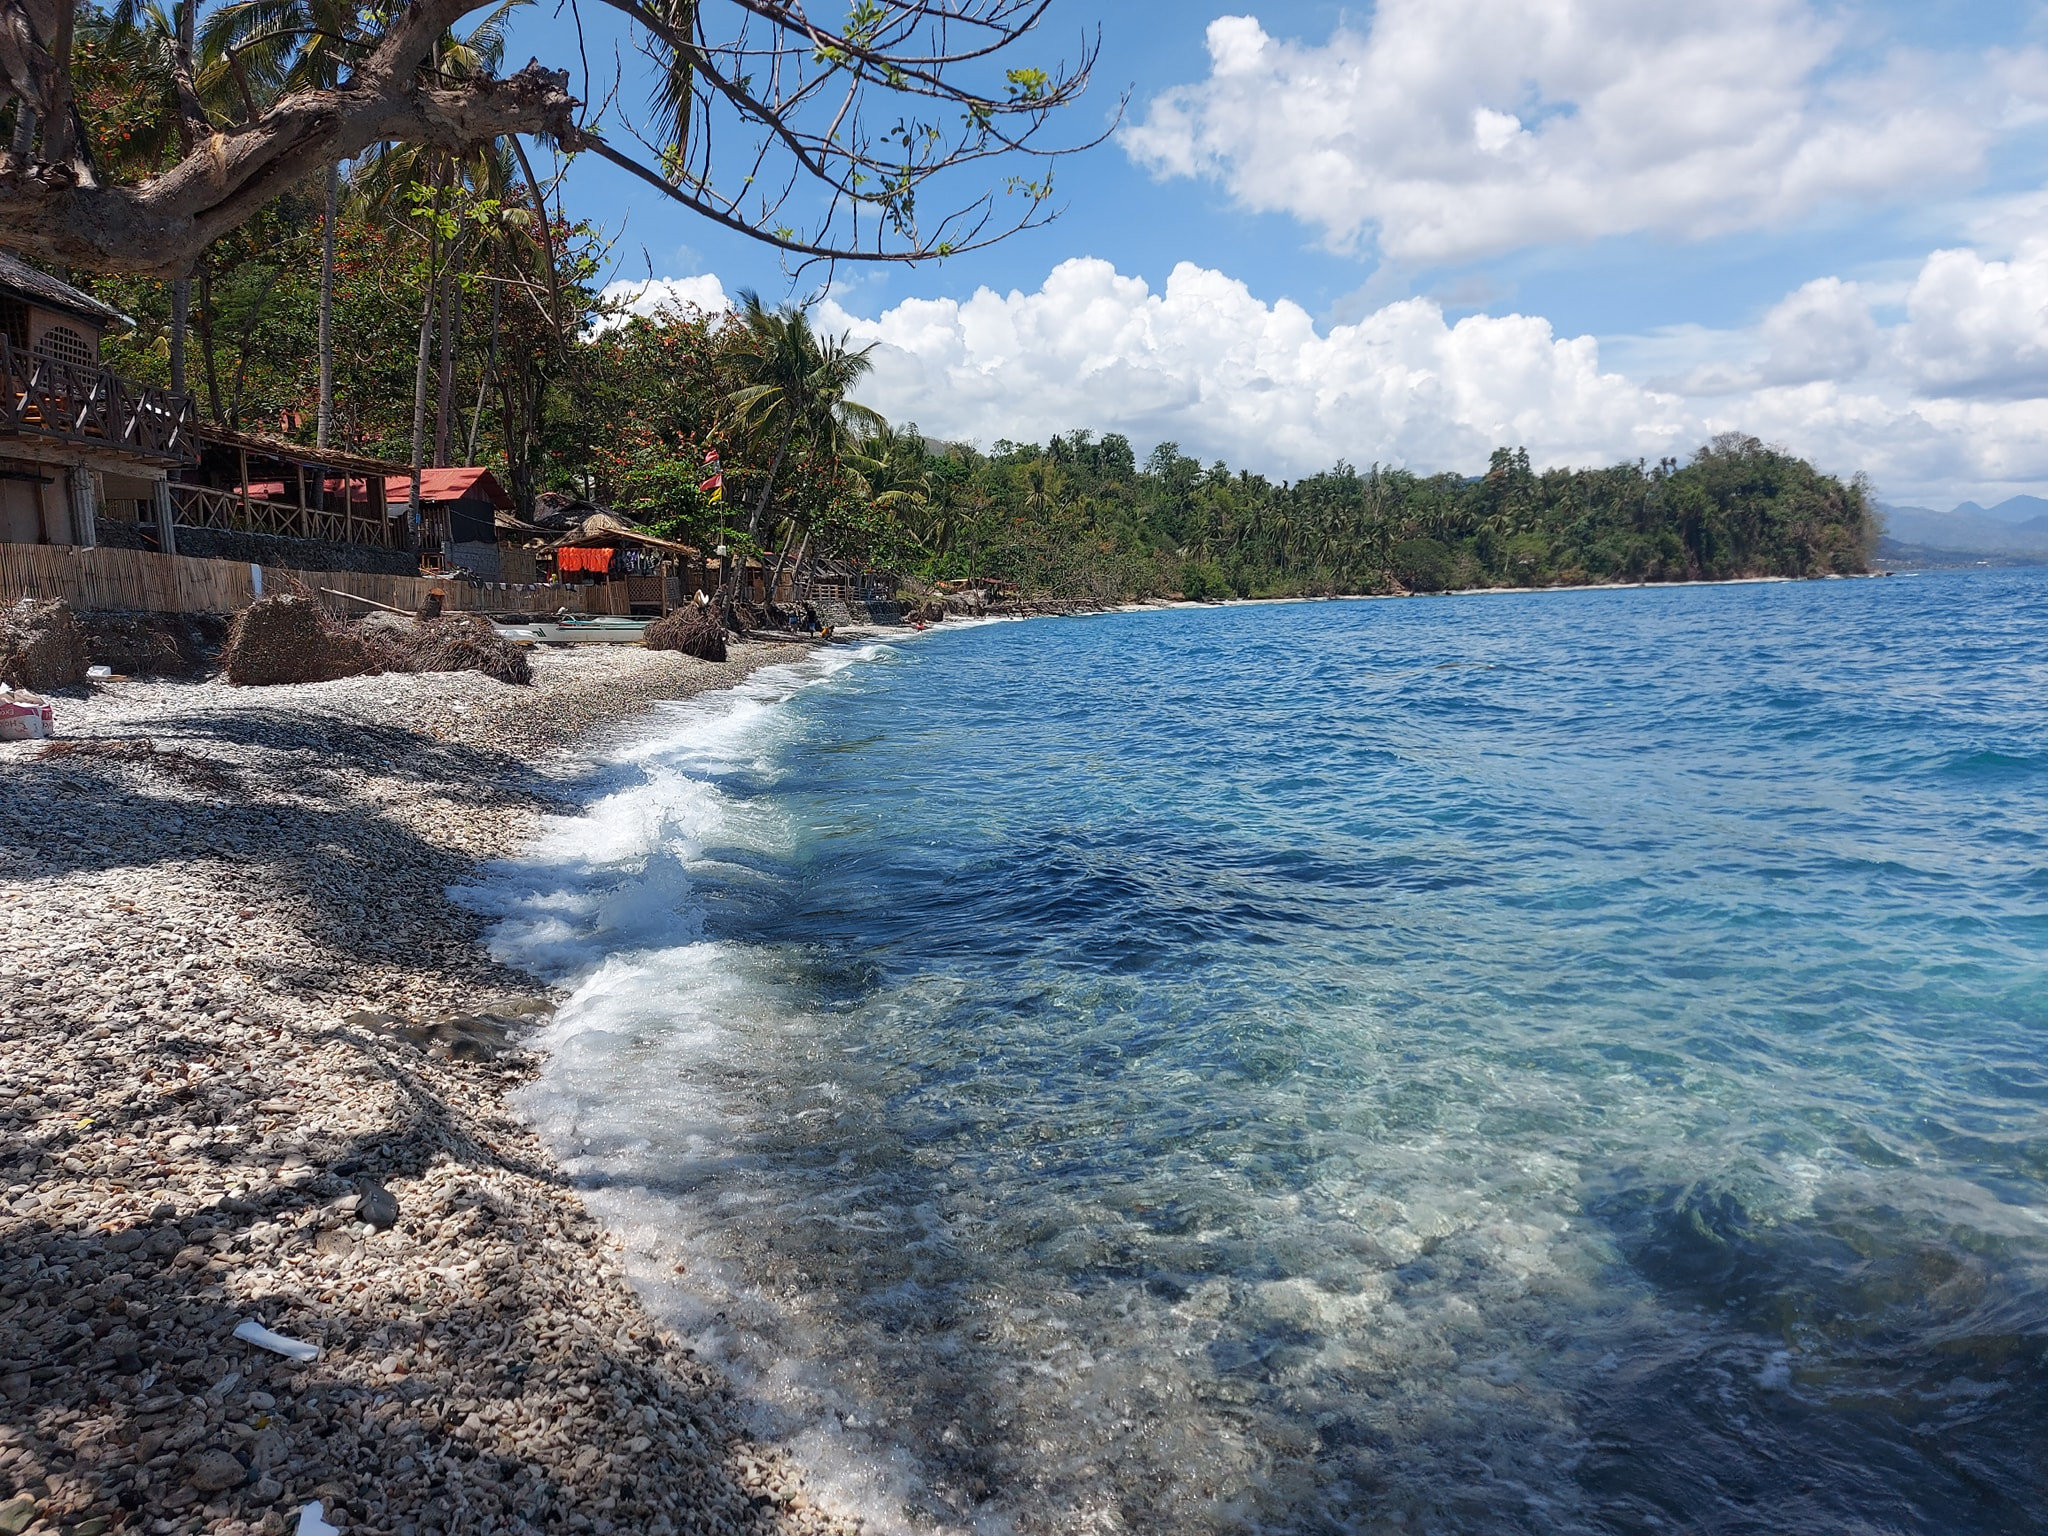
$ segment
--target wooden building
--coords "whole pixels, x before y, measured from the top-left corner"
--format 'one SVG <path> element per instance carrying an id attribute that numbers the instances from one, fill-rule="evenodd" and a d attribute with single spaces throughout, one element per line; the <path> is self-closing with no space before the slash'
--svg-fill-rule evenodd
<path id="1" fill-rule="evenodd" d="M 477 466 L 423 468 L 420 475 L 420 522 L 415 541 L 423 566 L 432 569 L 465 569 L 483 580 L 503 580 L 499 529 L 503 521 L 517 527 L 514 501 L 488 468 Z M 410 503 L 412 482 L 409 473 L 391 485 L 393 501 L 401 507 Z"/>
<path id="2" fill-rule="evenodd" d="M 100 364 L 100 343 L 106 331 L 130 324 L 116 309 L 0 250 L 0 542 L 92 547 L 103 515 L 142 522 L 154 528 L 163 548 L 171 547 L 173 517 L 167 475 L 194 462 L 196 413 L 191 399 L 121 379 Z"/>
<path id="3" fill-rule="evenodd" d="M 410 547 L 404 516 L 409 479 L 403 467 L 359 455 L 298 444 L 281 437 L 208 425 L 197 428 L 198 460 L 170 489 L 178 525 L 404 549 Z"/>
<path id="4" fill-rule="evenodd" d="M 619 601 L 612 612 L 663 613 L 687 600 L 696 590 L 717 584 L 702 552 L 690 546 L 656 536 L 608 512 L 592 512 L 538 551 L 543 562 L 552 565 L 557 582 L 599 582 L 618 590 Z"/>

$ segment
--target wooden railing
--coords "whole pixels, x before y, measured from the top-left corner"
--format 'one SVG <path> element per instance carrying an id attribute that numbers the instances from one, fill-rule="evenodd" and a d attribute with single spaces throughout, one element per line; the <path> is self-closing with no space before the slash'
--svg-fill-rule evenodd
<path id="1" fill-rule="evenodd" d="M 195 485 L 172 484 L 170 491 L 176 521 L 183 526 L 392 547 L 397 543 L 394 520 L 379 513 L 374 504 L 363 501 L 337 501 L 322 509 L 252 497 L 245 500 L 239 491 Z"/>
<path id="2" fill-rule="evenodd" d="M 63 362 L 15 349 L 10 338 L 0 334 L 0 431 L 47 436 L 69 442 L 99 445 L 157 463 L 184 464 L 197 461 L 196 410 L 191 397 L 135 384 L 104 368 Z"/>

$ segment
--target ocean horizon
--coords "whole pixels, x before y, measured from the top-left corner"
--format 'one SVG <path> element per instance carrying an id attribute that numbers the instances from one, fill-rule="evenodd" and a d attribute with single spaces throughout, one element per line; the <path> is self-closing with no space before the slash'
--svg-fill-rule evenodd
<path id="1" fill-rule="evenodd" d="M 570 988 L 521 1107 L 613 1230 L 647 1304 L 732 1377 L 759 1436 L 789 1449 L 824 1504 L 901 1532 L 2004 1532 L 2042 1528 L 2048 1376 L 2048 799 L 2048 572 L 2021 569 L 1830 581 L 1179 609 L 975 625 L 827 650 L 658 712 L 599 770 L 587 803 L 462 898 L 495 918 L 493 953 Z"/>

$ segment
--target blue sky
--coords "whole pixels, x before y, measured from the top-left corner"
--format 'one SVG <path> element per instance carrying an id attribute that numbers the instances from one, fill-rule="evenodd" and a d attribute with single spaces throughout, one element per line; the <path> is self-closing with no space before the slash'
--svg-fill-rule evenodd
<path id="1" fill-rule="evenodd" d="M 1468 469 L 1496 442 L 1523 443 L 1544 463 L 1682 455 L 1713 430 L 1751 430 L 1845 473 L 1868 471 L 1886 499 L 1943 505 L 2043 489 L 2048 471 L 2048 4 L 1821 4 L 1814 0 L 1723 0 L 1713 8 L 1614 0 L 1393 0 L 1353 7 L 1297 0 L 1242 7 L 1058 1 L 1034 51 L 1071 57 L 1084 27 L 1103 31 L 1095 86 L 1070 122 L 1076 138 L 1098 131 L 1126 88 L 1131 98 L 1117 139 L 1060 166 L 1061 219 L 988 251 L 918 269 L 841 267 L 822 317 L 878 346 L 872 404 L 935 433 L 985 442 L 1088 425 L 1290 476 L 1345 458 Z M 649 293 L 713 303 L 745 286 L 792 293 L 776 254 L 711 226 L 588 157 L 567 181 L 569 209 L 614 231 L 620 278 L 695 279 Z M 575 60 L 570 21 L 540 5 L 520 16 L 511 59 Z"/>

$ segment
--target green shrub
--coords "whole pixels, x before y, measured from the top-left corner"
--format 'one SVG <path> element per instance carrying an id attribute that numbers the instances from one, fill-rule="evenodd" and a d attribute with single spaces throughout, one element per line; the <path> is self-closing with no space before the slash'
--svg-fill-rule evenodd
<path id="1" fill-rule="evenodd" d="M 1184 598 L 1191 601 L 1206 602 L 1222 601 L 1233 595 L 1230 583 L 1221 567 L 1212 560 L 1196 560 L 1184 563 L 1181 573 L 1181 590 Z"/>
<path id="2" fill-rule="evenodd" d="M 1422 592 L 1442 591 L 1450 585 L 1453 567 L 1453 556 L 1449 548 L 1435 539 L 1418 538 L 1406 540 L 1395 546 L 1392 555 L 1394 573 L 1404 587 L 1411 591 Z"/>

